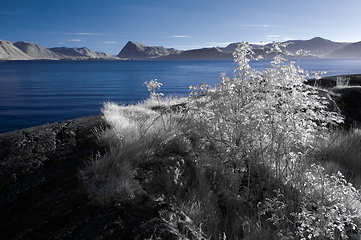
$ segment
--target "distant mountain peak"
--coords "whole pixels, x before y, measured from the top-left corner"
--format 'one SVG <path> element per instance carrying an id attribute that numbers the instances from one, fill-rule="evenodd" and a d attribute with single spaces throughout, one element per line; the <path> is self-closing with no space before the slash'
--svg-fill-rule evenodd
<path id="1" fill-rule="evenodd" d="M 30 60 L 33 59 L 17 47 L 11 42 L 2 40 L 0 40 L 0 60 Z"/>
<path id="2" fill-rule="evenodd" d="M 137 42 L 129 41 L 128 42 L 123 48 L 118 55 L 118 57 L 123 58 L 141 59 L 154 58 L 165 56 L 172 54 L 177 54 L 181 52 L 183 52 L 182 51 L 174 49 L 175 48 L 167 48 L 160 46 L 148 46 Z"/>
<path id="3" fill-rule="evenodd" d="M 309 40 L 311 41 L 313 41 L 318 40 L 316 41 L 322 40 L 331 41 L 326 39 L 325 39 L 321 37 L 315 37 L 311 39 Z"/>
<path id="4" fill-rule="evenodd" d="M 34 59 L 43 59 L 56 60 L 60 59 L 60 56 L 57 54 L 47 49 L 40 46 L 35 43 L 21 42 L 17 42 L 13 44 L 29 56 Z"/>

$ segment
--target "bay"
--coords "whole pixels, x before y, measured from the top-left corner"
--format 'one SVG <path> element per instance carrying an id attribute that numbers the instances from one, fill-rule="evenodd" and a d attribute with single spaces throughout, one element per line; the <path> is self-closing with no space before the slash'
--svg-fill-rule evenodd
<path id="1" fill-rule="evenodd" d="M 86 116 L 100 114 L 101 108 L 104 102 L 110 101 L 122 104 L 136 103 L 149 97 L 149 93 L 143 83 L 157 78 L 163 85 L 160 91 L 167 95 L 188 95 L 189 85 L 197 85 L 204 82 L 214 87 L 220 80 L 220 74 L 224 72 L 228 76 L 233 76 L 233 71 L 236 65 L 232 60 L 191 60 L 157 61 L 150 61 L 14 61 L 0 62 L 0 133 L 2 133 L 24 128 Z M 326 76 L 346 74 L 361 74 L 361 59 L 303 59 L 295 62 L 307 71 L 327 71 Z M 260 70 L 265 68 L 265 62 L 251 62 L 251 66 L 255 69 Z"/>

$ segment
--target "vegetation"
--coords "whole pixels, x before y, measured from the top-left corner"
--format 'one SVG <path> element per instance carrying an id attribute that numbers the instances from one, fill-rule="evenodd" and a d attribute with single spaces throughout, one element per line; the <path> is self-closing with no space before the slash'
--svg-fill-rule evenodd
<path id="1" fill-rule="evenodd" d="M 353 186 L 360 187 L 360 149 L 361 133 L 357 130 L 346 134 L 334 129 L 343 119 L 338 113 L 329 110 L 327 98 L 319 95 L 317 89 L 303 84 L 310 74 L 284 58 L 286 44 L 273 43 L 273 47 L 265 50 L 269 53 L 276 52 L 276 57 L 263 72 L 254 71 L 248 64 L 254 53 L 248 43 L 240 43 L 234 54 L 237 65 L 233 79 L 222 75 L 220 84 L 214 90 L 205 84 L 190 88 L 190 95 L 186 98 L 164 98 L 162 94 L 157 92 L 162 85 L 155 80 L 145 83 L 152 97 L 144 103 L 128 106 L 120 106 L 113 103 L 106 103 L 102 112 L 110 127 L 99 134 L 99 140 L 108 145 L 108 153 L 92 160 L 81 173 L 90 195 L 101 204 L 121 204 L 126 201 L 134 201 L 144 196 L 149 196 L 155 201 L 164 201 L 180 208 L 199 229 L 199 238 L 218 239 L 359 239 L 360 217 L 358 209 L 361 205 L 359 191 Z M 318 79 L 320 73 L 314 73 Z M 158 111 L 151 110 L 157 106 Z"/>

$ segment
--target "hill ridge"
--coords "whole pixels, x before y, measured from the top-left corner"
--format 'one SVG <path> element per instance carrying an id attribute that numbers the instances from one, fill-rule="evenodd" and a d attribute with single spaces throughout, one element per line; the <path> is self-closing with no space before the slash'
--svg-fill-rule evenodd
<path id="1" fill-rule="evenodd" d="M 121 58 L 141 59 L 154 58 L 166 56 L 172 54 L 177 54 L 181 52 L 182 51 L 172 48 L 167 48 L 160 46 L 148 46 L 137 42 L 129 41 L 127 43 L 119 53 L 117 56 Z"/>
<path id="2" fill-rule="evenodd" d="M 360 42 L 352 43 L 340 49 L 338 49 L 331 53 L 326 56 L 329 57 L 361 57 L 361 40 Z"/>
<path id="3" fill-rule="evenodd" d="M 11 60 L 80 60 L 103 59 L 115 60 L 120 59 L 107 53 L 99 52 L 95 52 L 85 47 L 79 48 L 75 48 L 59 47 L 47 49 L 35 43 L 22 42 L 18 42 L 14 43 L 8 41 L 0 40 L 0 60 L 4 61 Z"/>

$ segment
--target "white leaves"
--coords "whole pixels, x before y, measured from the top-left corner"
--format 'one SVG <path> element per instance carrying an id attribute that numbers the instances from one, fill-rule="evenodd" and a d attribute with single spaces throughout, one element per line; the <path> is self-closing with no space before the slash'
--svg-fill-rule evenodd
<path id="1" fill-rule="evenodd" d="M 146 85 L 148 90 L 150 93 L 150 97 L 153 99 L 158 99 L 158 100 L 164 96 L 164 94 L 162 93 L 156 93 L 156 89 L 160 89 L 160 88 L 162 85 L 162 83 L 158 83 L 157 80 L 158 79 L 153 79 L 155 80 L 151 80 L 148 84 L 148 82 L 144 82 L 144 85 Z"/>
<path id="2" fill-rule="evenodd" d="M 148 89 L 148 91 L 153 91 L 151 90 L 159 89 L 162 85 L 162 83 L 158 83 L 157 80 L 158 79 L 153 79 L 155 80 L 151 80 L 149 83 L 145 82 L 144 81 L 144 85 L 146 85 Z"/>
<path id="3" fill-rule="evenodd" d="M 353 219 L 357 217 L 358 211 L 355 202 L 359 202 L 360 194 L 349 182 L 348 184 L 341 172 L 335 174 L 329 175 L 325 173 L 325 169 L 319 165 L 313 164 L 310 169 L 303 174 L 304 178 L 303 193 L 301 201 L 303 205 L 301 212 L 295 215 L 299 225 L 298 230 L 298 235 L 305 238 L 310 236 L 312 237 L 323 236 L 330 239 L 334 239 L 333 235 L 336 229 L 340 232 L 342 240 L 347 238 L 345 228 L 346 226 L 355 227 Z"/>
<path id="4" fill-rule="evenodd" d="M 310 51 L 305 50 L 301 49 L 297 50 L 295 53 L 295 55 L 300 56 L 309 56 Z"/>
<path id="5" fill-rule="evenodd" d="M 251 58 L 252 60 L 253 58 L 252 54 L 253 55 L 255 54 L 252 48 L 248 42 L 240 42 L 242 43 L 238 43 L 238 46 L 233 54 L 234 60 L 238 65 L 235 71 L 239 71 L 240 72 L 245 73 L 251 69 L 250 65 L 248 64 Z"/>

